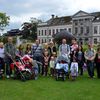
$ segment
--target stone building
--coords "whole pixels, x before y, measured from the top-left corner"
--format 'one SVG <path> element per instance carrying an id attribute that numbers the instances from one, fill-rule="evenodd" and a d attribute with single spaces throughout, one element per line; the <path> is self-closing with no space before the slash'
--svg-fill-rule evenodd
<path id="1" fill-rule="evenodd" d="M 68 16 L 60 17 L 52 15 L 52 18 L 49 20 L 43 23 L 38 24 L 37 35 L 38 33 L 38 38 L 40 42 L 41 43 L 48 42 L 52 40 L 52 38 L 53 40 L 52 35 L 57 33 L 63 30 L 66 30 L 73 34 L 77 39 L 79 42 L 83 43 L 90 42 L 95 44 L 100 43 L 100 12 L 98 12 L 88 13 L 80 10 L 80 11 L 71 16 Z"/>

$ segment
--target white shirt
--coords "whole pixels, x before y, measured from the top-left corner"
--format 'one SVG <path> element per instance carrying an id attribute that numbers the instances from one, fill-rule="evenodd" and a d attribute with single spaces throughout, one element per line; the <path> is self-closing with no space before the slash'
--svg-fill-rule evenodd
<path id="1" fill-rule="evenodd" d="M 4 58 L 4 48 L 0 48 L 0 57 L 3 58 Z"/>
<path id="2" fill-rule="evenodd" d="M 51 59 L 50 64 L 50 68 L 54 68 L 55 65 L 55 61 L 52 61 Z"/>

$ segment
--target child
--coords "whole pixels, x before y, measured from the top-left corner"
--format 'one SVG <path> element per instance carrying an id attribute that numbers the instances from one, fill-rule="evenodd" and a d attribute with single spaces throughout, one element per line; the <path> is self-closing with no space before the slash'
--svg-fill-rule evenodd
<path id="1" fill-rule="evenodd" d="M 77 63 L 75 58 L 74 57 L 72 63 L 71 61 L 70 74 L 70 78 L 71 80 L 75 80 L 78 75 L 78 63 Z"/>
<path id="2" fill-rule="evenodd" d="M 43 61 L 44 61 L 43 64 L 43 68 L 42 71 L 44 72 L 42 72 L 44 76 L 47 76 L 48 71 L 48 67 L 50 58 L 48 51 L 46 51 L 44 52 Z"/>
<path id="3" fill-rule="evenodd" d="M 49 62 L 50 68 L 50 75 L 53 76 L 54 76 L 54 70 L 55 64 L 55 60 L 54 56 L 51 56 L 50 63 Z"/>
<path id="4" fill-rule="evenodd" d="M 38 77 L 38 64 L 42 64 L 37 61 L 32 59 L 32 57 L 31 59 L 29 55 L 25 55 L 23 58 L 22 56 L 22 60 L 25 61 L 25 66 L 28 66 L 26 67 L 32 71 L 32 77 L 31 78 L 36 80 Z"/>

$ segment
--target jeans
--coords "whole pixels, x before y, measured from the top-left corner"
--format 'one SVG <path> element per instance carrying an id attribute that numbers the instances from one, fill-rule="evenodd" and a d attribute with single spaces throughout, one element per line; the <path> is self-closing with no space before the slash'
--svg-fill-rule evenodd
<path id="1" fill-rule="evenodd" d="M 33 60 L 35 60 L 39 62 L 43 63 L 43 57 L 41 56 L 35 56 L 34 54 Z M 38 65 L 39 71 L 40 74 L 41 72 L 41 65 Z"/>
<path id="2" fill-rule="evenodd" d="M 88 73 L 91 78 L 93 78 L 94 74 L 94 62 L 92 61 L 87 61 L 87 65 Z"/>
<path id="3" fill-rule="evenodd" d="M 6 59 L 6 75 L 10 75 L 9 76 L 13 73 L 12 72 L 10 65 L 12 62 L 13 61 L 9 58 L 10 59 Z"/>

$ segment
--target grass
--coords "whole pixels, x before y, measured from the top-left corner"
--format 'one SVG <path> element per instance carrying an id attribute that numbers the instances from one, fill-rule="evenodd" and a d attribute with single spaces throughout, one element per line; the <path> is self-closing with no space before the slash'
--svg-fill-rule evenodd
<path id="1" fill-rule="evenodd" d="M 14 80 L 10 79 L 0 80 L 0 100 L 95 100 L 100 100 L 100 80 L 96 78 L 94 79 L 90 79 L 86 76 L 88 75 L 83 75 L 85 76 L 79 76 L 76 81 L 73 82 L 68 80 L 68 78 L 65 82 L 61 81 L 55 81 L 55 79 L 48 77 L 42 77 L 44 76 L 39 77 L 39 79 L 35 81 L 36 80 L 30 80 L 26 82 L 22 82 L 18 80 Z"/>

